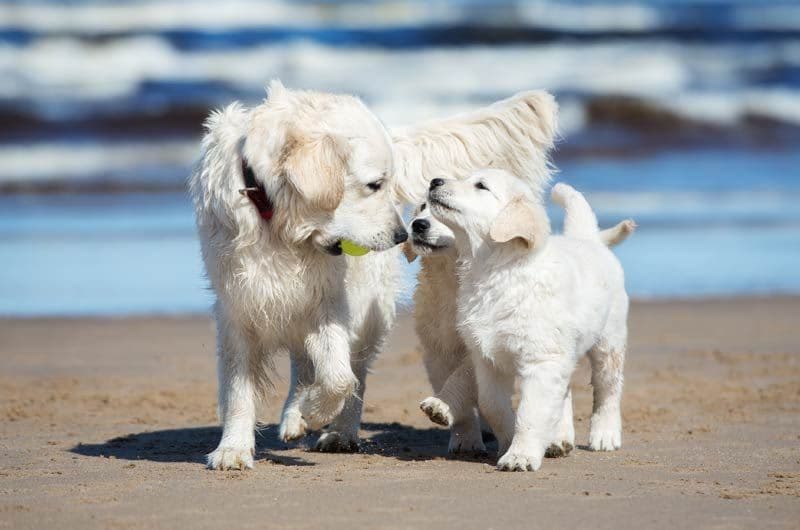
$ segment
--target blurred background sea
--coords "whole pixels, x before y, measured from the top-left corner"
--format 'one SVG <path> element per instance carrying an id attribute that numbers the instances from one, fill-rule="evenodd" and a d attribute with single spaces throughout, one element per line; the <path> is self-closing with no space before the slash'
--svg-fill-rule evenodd
<path id="1" fill-rule="evenodd" d="M 561 105 L 561 139 L 554 157 L 560 179 L 587 193 L 604 226 L 632 216 L 641 229 L 616 251 L 626 268 L 629 292 L 637 298 L 687 298 L 800 293 L 800 3 L 768 0 L 528 1 L 438 1 L 294 2 L 243 0 L 215 1 L 50 1 L 0 2 L 0 315 L 110 315 L 203 312 L 210 306 L 185 181 L 198 154 L 202 123 L 209 110 L 237 98 L 251 105 L 262 100 L 266 81 L 280 77 L 287 86 L 357 94 L 391 127 L 479 107 L 524 89 L 543 88 L 555 93 Z M 414 265 L 405 270 L 409 294 L 413 285 Z"/>

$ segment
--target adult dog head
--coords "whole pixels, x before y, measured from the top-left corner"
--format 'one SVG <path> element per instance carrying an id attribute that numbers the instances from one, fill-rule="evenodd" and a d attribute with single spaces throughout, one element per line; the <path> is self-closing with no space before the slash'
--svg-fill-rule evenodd
<path id="1" fill-rule="evenodd" d="M 381 122 L 355 97 L 307 91 L 288 90 L 278 81 L 270 83 L 268 99 L 251 111 L 235 104 L 211 116 L 206 124 L 208 132 L 204 141 L 204 157 L 192 183 L 195 199 L 201 198 L 238 242 L 253 243 L 264 237 L 275 237 L 294 245 L 309 242 L 321 251 L 336 255 L 341 253 L 340 241 L 347 239 L 373 250 L 386 250 L 408 238 L 394 202 L 393 161 L 390 139 Z M 239 191 L 247 187 L 246 175 L 249 171 L 256 187 L 262 188 L 270 209 L 269 220 L 264 220 L 258 207 Z"/>

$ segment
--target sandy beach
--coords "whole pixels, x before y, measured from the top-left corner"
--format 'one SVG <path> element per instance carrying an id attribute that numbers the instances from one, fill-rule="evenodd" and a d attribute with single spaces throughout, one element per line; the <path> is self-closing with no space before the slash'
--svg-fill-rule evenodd
<path id="1" fill-rule="evenodd" d="M 456 460 L 446 458 L 447 432 L 427 421 L 417 405 L 429 392 L 409 314 L 401 317 L 390 344 L 368 382 L 361 454 L 319 454 L 307 450 L 314 438 L 292 447 L 278 441 L 275 426 L 286 383 L 279 379 L 270 408 L 263 413 L 255 470 L 247 472 L 210 472 L 203 467 L 204 454 L 213 449 L 219 436 L 215 413 L 214 326 L 206 317 L 0 320 L 0 405 L 3 419 L 0 440 L 0 528 L 324 528 L 328 527 L 427 528 L 616 527 L 797 528 L 800 516 L 800 298 L 763 298 L 722 301 L 635 303 L 630 314 L 631 341 L 626 371 L 623 450 L 615 453 L 591 453 L 584 448 L 592 399 L 585 360 L 573 378 L 578 447 L 568 458 L 548 459 L 536 474 L 495 472 L 492 459 Z M 279 363 L 284 379 L 288 362 Z"/>

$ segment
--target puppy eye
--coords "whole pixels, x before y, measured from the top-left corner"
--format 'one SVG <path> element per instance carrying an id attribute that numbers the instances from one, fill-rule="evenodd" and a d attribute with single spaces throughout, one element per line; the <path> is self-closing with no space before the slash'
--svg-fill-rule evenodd
<path id="1" fill-rule="evenodd" d="M 481 190 L 489 191 L 489 190 L 485 185 L 483 182 L 479 182 L 475 184 L 475 188 Z"/>
<path id="2" fill-rule="evenodd" d="M 370 182 L 365 185 L 372 191 L 378 191 L 382 188 L 383 182 L 382 180 L 375 180 L 377 181 Z"/>
<path id="3" fill-rule="evenodd" d="M 422 212 L 424 211 L 426 207 L 426 203 L 422 203 L 422 205 L 420 207 L 419 211 Z"/>

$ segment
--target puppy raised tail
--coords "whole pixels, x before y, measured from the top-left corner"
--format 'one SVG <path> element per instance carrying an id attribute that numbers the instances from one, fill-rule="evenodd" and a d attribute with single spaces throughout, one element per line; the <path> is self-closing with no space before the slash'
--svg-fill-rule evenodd
<path id="1" fill-rule="evenodd" d="M 552 189 L 551 196 L 553 201 L 564 208 L 565 212 L 564 229 L 564 234 L 571 237 L 590 239 L 599 238 L 601 242 L 610 247 L 622 243 L 628 236 L 634 232 L 637 226 L 635 222 L 630 219 L 623 221 L 608 229 L 599 230 L 596 216 L 591 207 L 582 194 L 567 184 L 558 183 Z"/>
<path id="2" fill-rule="evenodd" d="M 564 227 L 564 234 L 571 237 L 587 239 L 593 239 L 598 237 L 599 232 L 597 219 L 593 211 L 583 195 L 569 185 L 562 183 L 558 183 L 552 188 L 551 197 L 554 202 L 564 208 L 565 212 Z"/>
<path id="3" fill-rule="evenodd" d="M 607 246 L 612 247 L 621 243 L 627 239 L 629 235 L 633 233 L 637 227 L 637 224 L 631 219 L 626 219 L 613 227 L 600 231 L 599 234 L 601 241 Z"/>

